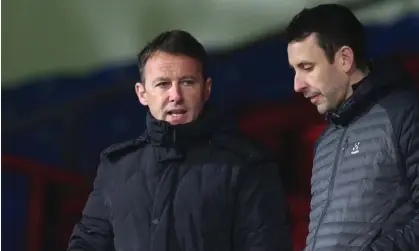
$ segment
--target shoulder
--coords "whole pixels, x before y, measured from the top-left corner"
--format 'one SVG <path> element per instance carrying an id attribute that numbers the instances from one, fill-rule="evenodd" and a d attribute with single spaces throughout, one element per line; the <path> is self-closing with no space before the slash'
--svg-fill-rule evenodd
<path id="1" fill-rule="evenodd" d="M 419 91 L 418 87 L 415 83 L 415 81 L 397 57 L 385 57 L 373 60 L 372 69 L 369 75 L 369 82 L 374 86 L 373 91 L 370 96 L 370 100 L 385 111 L 392 124 L 403 122 L 402 120 L 404 116 L 412 116 L 408 113 L 414 108 L 417 108 L 419 97 Z M 380 109 L 376 109 L 378 112 Z"/>
<path id="2" fill-rule="evenodd" d="M 102 161 L 103 160 L 105 159 L 111 162 L 114 162 L 127 155 L 131 154 L 139 149 L 143 148 L 147 143 L 147 139 L 141 136 L 135 139 L 132 139 L 121 143 L 117 143 L 110 146 L 103 150 L 100 156 Z"/>
<path id="3" fill-rule="evenodd" d="M 413 118 L 418 116 L 419 106 L 419 93 L 418 89 L 411 87 L 413 88 L 405 88 L 393 91 L 386 97 L 379 101 L 379 105 L 383 107 L 387 114 L 389 119 L 393 126 L 396 131 L 397 132 L 405 123 L 409 122 Z"/>
<path id="4" fill-rule="evenodd" d="M 416 107 L 418 105 L 419 95 L 419 91 L 418 89 L 414 87 L 409 87 L 411 88 L 403 88 L 397 89 L 391 92 L 385 97 L 378 102 L 384 108 L 389 112 L 396 113 L 406 109 L 408 109 L 412 107 Z"/>
<path id="5" fill-rule="evenodd" d="M 257 165 L 263 162 L 268 162 L 273 161 L 273 157 L 270 151 L 265 147 L 261 144 L 253 140 L 241 133 L 236 134 L 224 135 L 217 137 L 212 140 L 212 144 L 216 146 L 219 149 L 237 157 L 246 163 L 254 165 Z"/>

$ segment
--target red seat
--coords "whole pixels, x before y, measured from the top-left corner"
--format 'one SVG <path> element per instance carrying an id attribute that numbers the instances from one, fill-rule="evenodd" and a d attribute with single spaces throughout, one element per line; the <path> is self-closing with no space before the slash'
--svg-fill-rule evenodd
<path id="1" fill-rule="evenodd" d="M 300 251 L 305 247 L 306 239 L 308 233 L 309 215 L 310 199 L 302 195 L 295 194 L 291 194 L 287 196 L 291 221 L 291 230 L 293 246 L 295 251 Z"/>

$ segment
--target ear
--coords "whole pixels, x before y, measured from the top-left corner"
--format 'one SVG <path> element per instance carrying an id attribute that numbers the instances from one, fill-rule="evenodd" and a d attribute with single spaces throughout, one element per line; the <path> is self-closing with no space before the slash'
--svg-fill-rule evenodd
<path id="1" fill-rule="evenodd" d="M 137 96 L 139 100 L 142 105 L 146 106 L 148 105 L 147 98 L 147 94 L 145 88 L 145 84 L 138 82 L 135 85 L 135 89 Z"/>
<path id="2" fill-rule="evenodd" d="M 210 96 L 212 84 L 212 80 L 211 78 L 207 78 L 205 82 L 204 89 L 204 100 L 207 101 L 208 101 L 208 100 Z"/>
<path id="3" fill-rule="evenodd" d="M 338 53 L 336 54 L 339 54 L 339 58 L 337 59 L 339 62 L 341 68 L 344 72 L 348 73 L 356 68 L 354 59 L 354 55 L 353 51 L 350 47 L 346 46 L 342 46 Z"/>

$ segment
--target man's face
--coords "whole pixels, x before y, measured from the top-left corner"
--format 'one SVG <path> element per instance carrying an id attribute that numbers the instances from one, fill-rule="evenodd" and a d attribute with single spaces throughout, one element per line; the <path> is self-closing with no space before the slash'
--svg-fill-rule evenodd
<path id="1" fill-rule="evenodd" d="M 138 98 L 142 104 L 148 106 L 153 117 L 157 119 L 166 121 L 173 125 L 188 123 L 196 119 L 202 110 L 205 103 L 209 98 L 212 84 L 211 79 L 204 80 L 203 75 L 203 71 L 201 63 L 194 59 L 183 55 L 175 55 L 163 52 L 155 52 L 149 59 L 145 65 L 143 75 L 146 83 L 137 83 L 135 87 Z"/>
<path id="2" fill-rule="evenodd" d="M 346 60 L 341 51 L 336 52 L 334 63 L 330 63 L 323 49 L 318 44 L 317 36 L 313 33 L 301 41 L 294 41 L 288 44 L 288 58 L 290 66 L 295 70 L 294 85 L 295 91 L 303 94 L 307 98 L 316 106 L 319 113 L 323 114 L 332 109 L 336 108 L 351 94 L 352 90 L 349 83 L 349 78 L 347 73 L 351 66 L 348 65 L 348 60 Z"/>

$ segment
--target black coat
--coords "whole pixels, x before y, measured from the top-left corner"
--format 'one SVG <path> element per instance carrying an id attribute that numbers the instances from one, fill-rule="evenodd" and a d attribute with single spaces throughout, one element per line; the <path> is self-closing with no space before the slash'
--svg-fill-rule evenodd
<path id="1" fill-rule="evenodd" d="M 284 251 L 291 250 L 291 239 L 286 216 L 286 207 L 280 179 L 277 173 L 277 167 L 267 156 L 266 152 L 239 134 L 212 111 L 207 108 L 201 117 L 196 121 L 189 124 L 172 126 L 166 122 L 158 121 L 148 114 L 146 136 L 121 144 L 112 146 L 103 152 L 93 190 L 89 197 L 80 221 L 76 226 L 71 237 L 68 250 L 101 251 L 113 250 L 122 251 L 193 251 L 206 250 L 223 251 L 231 250 Z"/>
<path id="2" fill-rule="evenodd" d="M 337 111 L 327 114 L 330 124 L 319 139 L 316 146 L 312 179 L 312 195 L 309 234 L 307 240 L 307 251 L 324 250 L 361 250 L 365 251 L 392 250 L 419 250 L 419 95 L 403 71 L 395 64 L 382 63 L 374 64 L 369 76 L 357 84 L 353 94 Z"/>

